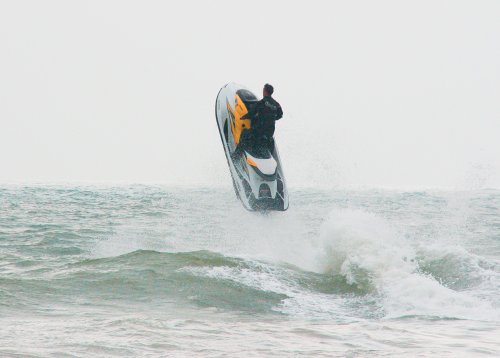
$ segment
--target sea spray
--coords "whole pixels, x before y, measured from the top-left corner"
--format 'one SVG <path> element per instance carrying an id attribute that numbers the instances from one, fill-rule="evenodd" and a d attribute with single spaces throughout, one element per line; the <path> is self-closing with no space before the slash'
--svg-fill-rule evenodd
<path id="1" fill-rule="evenodd" d="M 463 318 L 497 320 L 500 312 L 492 307 L 490 302 L 482 300 L 467 293 L 444 286 L 438 272 L 426 272 L 419 264 L 423 259 L 417 260 L 415 244 L 408 241 L 402 233 L 398 232 L 385 220 L 377 215 L 359 210 L 334 210 L 321 229 L 321 238 L 324 251 L 319 254 L 318 262 L 320 271 L 329 274 L 341 274 L 347 283 L 369 292 L 373 290 L 379 295 L 386 317 L 414 316 L 419 315 L 448 318 Z M 462 257 L 467 252 L 462 248 Z"/>

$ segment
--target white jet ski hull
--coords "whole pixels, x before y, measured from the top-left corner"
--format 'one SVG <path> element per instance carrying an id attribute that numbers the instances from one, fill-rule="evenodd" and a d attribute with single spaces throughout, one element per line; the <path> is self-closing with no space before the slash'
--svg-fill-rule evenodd
<path id="1" fill-rule="evenodd" d="M 287 189 L 277 145 L 274 145 L 274 149 L 267 158 L 261 157 L 245 150 L 239 155 L 234 154 L 237 144 L 238 131 L 234 129 L 236 105 L 241 107 L 245 105 L 241 99 L 241 89 L 256 97 L 243 86 L 234 83 L 230 83 L 221 88 L 216 100 L 215 111 L 217 123 L 220 135 L 236 194 L 246 209 L 252 211 L 263 211 L 272 210 L 283 211 L 288 209 L 289 201 Z M 236 121 L 240 120 L 237 116 Z"/>

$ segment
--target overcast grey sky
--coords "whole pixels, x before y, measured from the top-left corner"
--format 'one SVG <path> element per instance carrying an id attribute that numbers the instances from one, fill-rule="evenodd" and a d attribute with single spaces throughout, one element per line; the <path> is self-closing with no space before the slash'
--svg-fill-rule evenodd
<path id="1" fill-rule="evenodd" d="M 500 1 L 138 1 L 0 1 L 0 182 L 158 182 L 172 184 L 230 185 L 230 179 L 214 117 L 214 101 L 220 87 L 231 80 L 246 85 L 260 95 L 264 82 L 275 85 L 275 97 L 282 105 L 286 114 L 277 126 L 277 140 L 289 185 L 395 187 L 500 188 Z"/>

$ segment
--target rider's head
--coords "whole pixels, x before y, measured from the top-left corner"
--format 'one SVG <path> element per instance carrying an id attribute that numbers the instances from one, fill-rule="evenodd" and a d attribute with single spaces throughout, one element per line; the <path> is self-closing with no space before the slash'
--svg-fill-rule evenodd
<path id="1" fill-rule="evenodd" d="M 269 84 L 265 84 L 263 90 L 263 96 L 271 96 L 273 94 L 274 90 L 273 86 Z"/>

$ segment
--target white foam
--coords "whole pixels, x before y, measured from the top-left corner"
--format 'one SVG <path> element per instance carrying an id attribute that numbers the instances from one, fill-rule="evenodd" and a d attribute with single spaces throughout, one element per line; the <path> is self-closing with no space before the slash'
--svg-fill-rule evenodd
<path id="1" fill-rule="evenodd" d="M 297 317 L 308 317 L 336 319 L 337 321 L 343 319 L 353 320 L 352 314 L 347 315 L 345 307 L 348 300 L 336 295 L 332 295 L 315 292 L 307 290 L 300 286 L 294 281 L 292 273 L 285 269 L 259 262 L 247 262 L 249 268 L 223 266 L 219 267 L 189 267 L 178 270 L 199 276 L 208 277 L 220 280 L 229 280 L 234 282 L 239 285 L 243 285 L 261 291 L 285 295 L 287 296 L 280 305 L 273 308 L 276 311 L 284 313 Z"/>
<path id="2" fill-rule="evenodd" d="M 488 302 L 480 299 L 464 291 L 455 291 L 442 285 L 430 276 L 420 273 L 415 257 L 415 248 L 401 234 L 396 231 L 383 219 L 372 214 L 357 210 L 340 210 L 332 213 L 322 229 L 321 238 L 324 251 L 319 254 L 318 269 L 325 273 L 338 273 L 344 276 L 348 283 L 366 288 L 370 286 L 381 295 L 386 317 L 397 317 L 409 315 L 415 315 L 492 320 L 500 320 L 500 313 Z"/>

